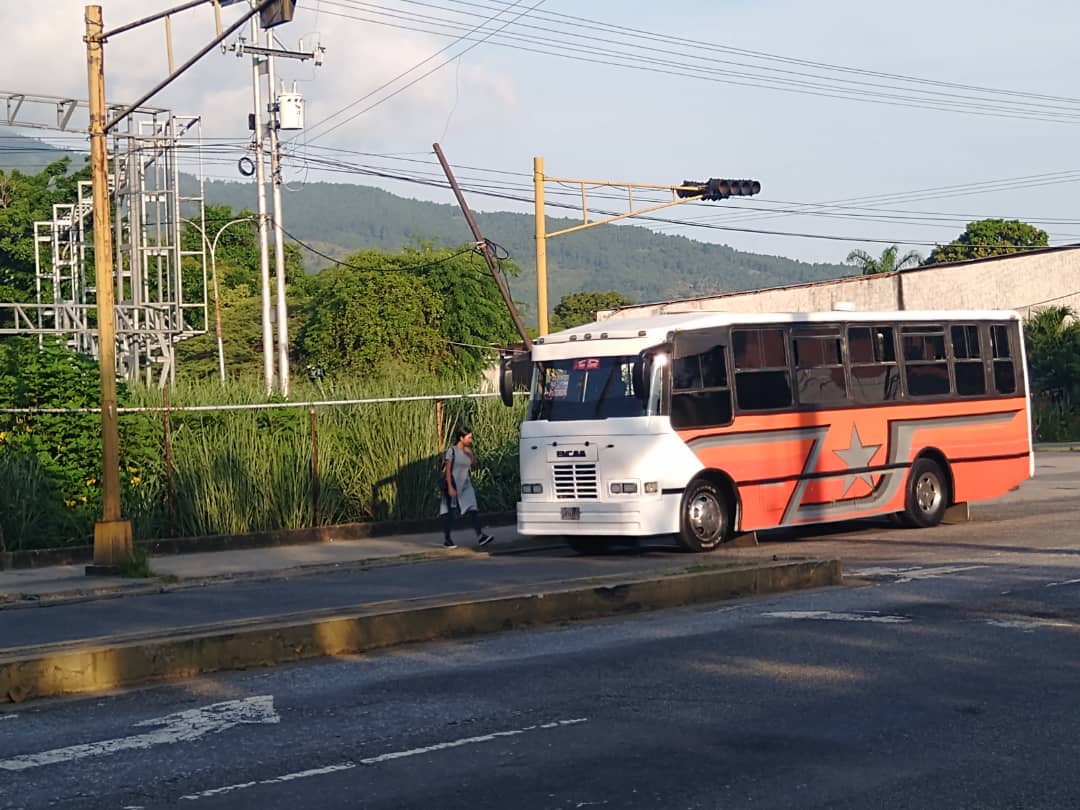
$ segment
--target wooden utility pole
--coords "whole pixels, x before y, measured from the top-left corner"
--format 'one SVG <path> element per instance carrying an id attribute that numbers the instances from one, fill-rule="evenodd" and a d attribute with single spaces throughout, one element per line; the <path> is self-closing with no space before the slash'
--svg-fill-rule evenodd
<path id="1" fill-rule="evenodd" d="M 547 282 L 546 236 L 544 166 L 542 157 L 536 156 L 534 160 L 535 247 L 535 258 L 537 281 L 538 332 L 541 337 L 549 333 Z"/>
<path id="2" fill-rule="evenodd" d="M 132 524 L 121 517 L 119 463 L 118 419 L 116 389 L 115 309 L 112 236 L 110 228 L 110 209 L 106 137 L 106 111 L 104 75 L 102 6 L 90 5 L 85 8 L 89 101 L 89 125 L 91 153 L 93 208 L 94 255 L 101 395 L 103 469 L 102 474 L 103 506 L 102 518 L 95 524 L 93 565 L 87 567 L 87 573 L 110 573 L 132 557 Z"/>

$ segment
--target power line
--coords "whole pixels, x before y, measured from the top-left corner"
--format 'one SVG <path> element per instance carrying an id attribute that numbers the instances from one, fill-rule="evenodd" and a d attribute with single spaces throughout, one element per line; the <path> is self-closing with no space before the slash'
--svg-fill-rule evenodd
<path id="1" fill-rule="evenodd" d="M 636 28 L 607 23 L 593 19 L 550 11 L 542 11 L 535 15 L 538 19 L 567 20 L 566 24 L 578 30 L 582 28 L 612 32 L 620 32 L 624 35 L 671 45 L 684 45 L 692 47 L 695 52 L 703 50 L 719 53 L 740 55 L 764 61 L 798 65 L 844 73 L 869 76 L 892 80 L 986 93 L 1080 104 L 1080 98 L 1076 98 L 1009 90 L 930 79 L 902 74 L 890 73 L 797 58 L 764 52 L 661 34 Z M 485 3 L 471 2 L 467 0 L 445 0 L 455 5 L 482 8 L 497 7 L 501 3 L 489 1 Z M 407 3 L 416 0 L 402 0 Z"/>
<path id="2" fill-rule="evenodd" d="M 449 256 L 424 264 L 383 268 L 365 267 L 344 262 L 321 251 L 282 228 L 282 232 L 290 239 L 305 249 L 339 266 L 366 272 L 420 272 L 446 263 L 464 254 L 477 252 L 474 247 L 462 248 Z"/>
<path id="3" fill-rule="evenodd" d="M 935 247 L 941 242 L 914 239 L 888 238 L 872 238 L 868 237 L 811 233 L 751 228 L 715 224 L 690 220 L 643 215 L 634 218 L 639 221 L 655 222 L 729 232 L 816 239 L 822 240 L 886 244 L 904 244 Z M 338 162 L 333 170 L 412 183 L 445 189 L 449 187 L 447 182 L 369 168 L 351 167 Z M 464 185 L 465 190 L 475 194 L 529 204 L 533 203 L 533 198 Z M 577 206 L 568 203 L 552 202 L 550 206 L 564 209 L 577 210 Z M 593 208 L 594 213 L 605 216 L 612 216 L 624 213 Z M 1043 248 L 1026 248 L 1014 251 L 1018 253 Z"/>
<path id="4" fill-rule="evenodd" d="M 493 31 L 462 50 L 450 59 L 444 61 L 386 96 L 312 138 L 307 139 L 309 143 L 328 134 L 366 112 L 402 92 L 471 50 L 520 18 L 540 6 L 546 0 L 538 0 L 533 6 L 519 13 L 500 28 Z M 330 119 L 359 104 L 460 42 L 469 35 L 461 37 L 379 87 L 330 116 L 316 123 L 311 129 L 316 129 Z M 523 0 L 515 0 L 511 5 L 485 20 L 475 31 L 498 18 L 502 13 L 519 5 Z"/>
<path id="5" fill-rule="evenodd" d="M 642 56 L 597 46 L 586 47 L 550 38 L 500 33 L 508 24 L 495 31 L 485 31 L 483 42 L 499 34 L 492 43 L 530 52 L 564 57 L 581 61 L 730 84 L 898 106 L 1013 118 L 1074 123 L 1080 123 L 1080 109 L 1040 101 L 1015 101 L 1011 98 L 1047 98 L 1077 105 L 1078 100 L 958 85 L 980 93 L 1005 96 L 1001 98 L 984 98 L 915 87 L 900 87 L 780 69 L 733 63 L 760 73 L 746 73 L 723 68 L 695 67 L 704 60 L 726 65 L 727 61 L 700 56 L 701 43 L 665 38 L 665 42 L 692 46 L 695 51 L 683 55 L 683 61 Z M 466 31 L 460 21 L 443 17 L 396 13 L 398 9 L 384 11 L 387 7 L 355 0 L 338 0 L 333 4 L 389 18 L 376 19 L 327 10 L 330 15 L 438 36 L 454 36 L 447 30 L 461 32 L 456 41 L 469 40 L 483 25 Z M 520 26 L 609 45 L 613 42 L 572 32 L 556 31 L 529 24 Z M 926 86 L 949 86 L 953 84 L 926 80 Z M 645 46 L 650 51 L 667 54 L 671 51 Z M 830 69 L 855 73 L 854 69 L 825 66 Z M 539 41 L 557 49 L 535 47 Z M 905 77 L 893 77 L 910 82 L 924 81 Z M 790 76 L 771 75 L 781 72 Z M 624 47 L 628 43 L 613 43 Z M 911 96 L 903 93 L 923 94 Z"/>

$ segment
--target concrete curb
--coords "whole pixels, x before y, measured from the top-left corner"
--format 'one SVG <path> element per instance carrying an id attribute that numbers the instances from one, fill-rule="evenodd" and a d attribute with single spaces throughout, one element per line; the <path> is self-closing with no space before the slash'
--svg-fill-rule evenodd
<path id="1" fill-rule="evenodd" d="M 136 541 L 135 545 L 153 556 L 173 555 L 219 551 L 231 551 L 283 546 L 314 544 L 402 535 L 442 532 L 442 522 L 438 517 L 408 520 L 360 522 L 327 525 L 303 529 L 288 529 L 232 535 L 212 535 L 197 537 L 144 539 Z M 84 545 L 13 551 L 0 553 L 0 570 L 35 568 L 86 563 L 93 559 L 93 545 Z M 516 525 L 516 513 L 512 512 L 482 513 L 484 525 L 493 527 Z"/>
<path id="2" fill-rule="evenodd" d="M 113 584 L 37 593 L 0 593 L 0 610 L 39 608 L 121 597 L 148 595 L 236 582 L 265 582 L 291 580 L 306 577 L 466 558 L 473 555 L 496 556 L 554 550 L 566 547 L 563 543 L 541 538 L 507 542 L 498 547 L 479 550 L 463 546 L 452 549 L 434 548 L 430 550 L 404 553 L 399 555 L 332 562 L 301 564 L 288 567 L 184 577 L 177 577 L 165 574 Z"/>
<path id="3" fill-rule="evenodd" d="M 282 617 L 209 627 L 179 629 L 166 635 L 142 635 L 9 650 L 0 656 L 0 702 L 15 702 L 193 677 L 205 673 L 276 665 L 329 656 L 345 655 L 410 643 L 477 635 L 531 626 L 669 608 L 758 594 L 842 584 L 841 564 L 837 559 L 722 564 L 694 571 L 647 578 L 618 577 L 558 583 L 474 600 L 452 601 L 421 600 Z"/>
<path id="4" fill-rule="evenodd" d="M 1036 452 L 1080 452 L 1080 442 L 1059 442 L 1057 443 L 1042 443 L 1033 445 Z"/>

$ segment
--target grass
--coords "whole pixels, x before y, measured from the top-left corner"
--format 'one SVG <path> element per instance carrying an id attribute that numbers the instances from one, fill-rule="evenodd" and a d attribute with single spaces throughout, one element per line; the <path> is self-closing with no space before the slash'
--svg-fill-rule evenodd
<path id="1" fill-rule="evenodd" d="M 173 472 L 171 518 L 162 451 L 145 468 L 154 472 L 126 497 L 125 507 L 140 538 L 166 535 L 197 536 L 297 528 L 355 521 L 415 519 L 434 516 L 438 510 L 437 480 L 444 446 L 458 424 L 468 423 L 475 431 L 479 468 L 473 475 L 483 511 L 512 510 L 518 495 L 518 430 L 525 403 L 508 410 L 497 398 L 464 398 L 455 390 L 442 401 L 383 402 L 315 408 L 314 435 L 307 400 L 353 400 L 402 395 L 378 384 L 321 390 L 309 385 L 293 393 L 300 407 L 250 411 L 171 412 Z M 171 392 L 170 405 L 181 406 L 267 402 L 258 386 L 213 383 L 181 386 Z M 139 405 L 160 406 L 160 395 L 155 390 L 137 391 Z M 314 499 L 316 478 L 312 460 L 317 451 L 318 499 Z M 121 420 L 147 419 L 145 414 L 123 414 Z M 419 385 L 405 395 L 430 394 Z"/>
<path id="2" fill-rule="evenodd" d="M 126 578 L 150 578 L 156 576 L 150 567 L 149 558 L 144 548 L 136 546 L 133 550 L 132 556 L 126 560 L 122 561 L 118 567 L 120 576 Z"/>

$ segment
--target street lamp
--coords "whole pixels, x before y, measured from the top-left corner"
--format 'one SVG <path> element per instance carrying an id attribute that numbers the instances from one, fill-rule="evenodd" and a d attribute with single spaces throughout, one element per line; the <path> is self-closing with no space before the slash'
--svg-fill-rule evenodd
<path id="1" fill-rule="evenodd" d="M 218 282 L 216 267 L 216 247 L 219 239 L 226 229 L 235 224 L 243 222 L 255 222 L 255 217 L 240 217 L 223 224 L 212 240 L 208 240 L 205 229 L 194 221 L 186 219 L 182 220 L 196 229 L 200 234 L 204 247 L 209 247 L 211 263 L 211 276 L 214 299 L 216 339 L 220 380 L 224 383 L 226 378 L 224 358 L 222 328 L 221 311 Z"/>
<path id="2" fill-rule="evenodd" d="M 534 157 L 535 240 L 537 281 L 538 327 L 539 335 L 545 335 L 548 331 L 547 280 L 546 265 L 546 241 L 554 237 L 677 205 L 700 200 L 715 201 L 734 196 L 747 196 L 756 194 L 761 190 L 760 182 L 752 180 L 711 179 L 707 181 L 687 181 L 677 186 L 588 180 L 573 178 L 548 177 L 544 174 L 543 157 Z M 550 233 L 546 231 L 544 185 L 548 182 L 580 185 L 583 223 Z M 591 186 L 627 188 L 629 209 L 626 213 L 589 221 L 586 188 Z M 633 195 L 635 189 L 672 191 L 672 200 L 642 208 L 635 209 Z"/>

